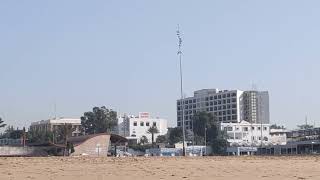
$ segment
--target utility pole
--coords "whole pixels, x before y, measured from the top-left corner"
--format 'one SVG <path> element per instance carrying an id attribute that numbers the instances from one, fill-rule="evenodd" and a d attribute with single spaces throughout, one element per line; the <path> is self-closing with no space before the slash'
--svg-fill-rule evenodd
<path id="1" fill-rule="evenodd" d="M 178 26 L 178 29 L 176 33 L 177 33 L 178 41 L 178 51 L 177 53 L 179 57 L 180 71 L 180 88 L 181 98 L 180 102 L 182 113 L 182 123 L 183 139 L 183 156 L 186 156 L 185 141 L 185 130 L 184 113 L 184 107 L 183 90 L 183 85 L 182 62 L 182 53 L 181 48 L 182 44 L 182 40 L 179 28 L 179 24 Z"/>

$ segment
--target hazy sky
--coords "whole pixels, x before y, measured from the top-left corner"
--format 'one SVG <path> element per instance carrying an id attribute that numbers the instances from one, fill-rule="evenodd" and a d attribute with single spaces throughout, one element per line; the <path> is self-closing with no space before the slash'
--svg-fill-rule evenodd
<path id="1" fill-rule="evenodd" d="M 149 111 L 155 116 L 167 118 L 172 126 L 176 124 L 176 100 L 179 96 L 179 81 L 176 28 L 179 22 L 183 35 L 184 92 L 189 96 L 196 90 L 205 88 L 236 89 L 246 90 L 251 89 L 253 82 L 259 90 L 268 90 L 270 95 L 270 107 L 271 121 L 291 128 L 304 122 L 305 116 L 320 125 L 320 97 L 319 92 L 320 60 L 320 1 L 298 1 L 290 0 L 248 1 L 242 0 L 172 1 L 96 0 L 85 1 L 75 0 L 38 1 L 24 0 L 18 1 L 2 0 L 0 5 L 0 116 L 9 124 L 17 126 L 28 126 L 30 122 L 53 117 L 56 102 L 58 116 L 71 117 L 79 117 L 94 106 L 105 106 L 121 112 L 136 114 L 140 111 Z"/>

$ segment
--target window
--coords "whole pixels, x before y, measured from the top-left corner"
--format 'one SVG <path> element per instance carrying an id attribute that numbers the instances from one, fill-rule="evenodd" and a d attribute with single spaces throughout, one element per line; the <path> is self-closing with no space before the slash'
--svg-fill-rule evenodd
<path id="1" fill-rule="evenodd" d="M 255 127 L 253 127 L 250 129 L 255 130 Z"/>
<path id="2" fill-rule="evenodd" d="M 236 93 L 232 93 L 232 97 L 235 97 L 236 95 Z"/>
<path id="3" fill-rule="evenodd" d="M 243 129 L 244 131 L 248 131 L 248 127 L 244 127 Z"/>
<path id="4" fill-rule="evenodd" d="M 177 110 L 180 111 L 180 107 L 178 107 Z"/>
<path id="5" fill-rule="evenodd" d="M 210 111 L 213 111 L 213 107 L 210 107 Z"/>
<path id="6" fill-rule="evenodd" d="M 231 127 L 227 127 L 227 131 L 232 131 L 234 129 Z"/>
<path id="7" fill-rule="evenodd" d="M 217 96 L 214 96 L 214 99 L 217 99 Z"/>
<path id="8" fill-rule="evenodd" d="M 258 127 L 258 130 L 261 130 L 261 127 Z M 260 139 L 259 138 L 259 140 L 260 140 Z"/>
<path id="9" fill-rule="evenodd" d="M 146 126 L 150 126 L 148 121 L 147 123 L 146 121 Z"/>
<path id="10" fill-rule="evenodd" d="M 230 94 L 227 94 L 227 97 L 230 97 Z"/>
<path id="11" fill-rule="evenodd" d="M 232 98 L 232 102 L 236 102 L 236 98 Z"/>
<path id="12" fill-rule="evenodd" d="M 210 96 L 210 100 L 213 100 L 213 96 Z"/>
<path id="13" fill-rule="evenodd" d="M 158 124 L 155 122 L 153 122 L 153 126 L 156 126 Z"/>
<path id="14" fill-rule="evenodd" d="M 230 103 L 231 102 L 230 99 L 227 99 L 227 103 Z"/>
<path id="15" fill-rule="evenodd" d="M 144 122 L 140 122 L 140 126 L 144 126 Z"/>
<path id="16" fill-rule="evenodd" d="M 225 95 L 224 93 L 223 98 L 226 98 L 226 94 Z"/>
<path id="17" fill-rule="evenodd" d="M 218 99 L 221 99 L 221 95 L 218 95 Z"/>
<path id="18" fill-rule="evenodd" d="M 267 129 L 267 127 L 264 127 L 264 131 L 268 130 Z"/>
<path id="19" fill-rule="evenodd" d="M 177 122 L 179 123 L 176 125 L 180 127 L 181 126 L 181 122 Z"/>
<path id="20" fill-rule="evenodd" d="M 133 126 L 137 126 L 137 122 L 135 121 L 133 124 Z"/>

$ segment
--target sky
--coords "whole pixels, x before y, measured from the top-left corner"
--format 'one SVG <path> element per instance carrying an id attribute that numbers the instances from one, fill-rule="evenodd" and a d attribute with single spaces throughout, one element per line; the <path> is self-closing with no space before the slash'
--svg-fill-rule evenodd
<path id="1" fill-rule="evenodd" d="M 310 123 L 320 125 L 320 115 L 318 111 L 320 106 L 319 83 L 320 53 L 319 49 L 320 35 L 320 1 L 278 0 L 261 1 L 249 0 L 202 1 L 170 0 L 155 1 L 143 0 L 90 0 L 58 0 L 54 1 L 32 0 L 11 1 L 3 0 L 0 5 L 0 116 L 9 125 L 28 127 L 31 122 L 55 117 L 54 104 L 58 117 L 79 117 L 96 106 L 105 106 L 121 113 L 136 114 L 147 111 L 156 116 L 168 119 L 170 126 L 176 126 L 176 101 L 179 97 L 179 66 L 177 52 L 178 41 L 176 35 L 177 24 L 179 24 L 183 40 L 183 62 L 184 94 L 192 97 L 193 91 L 206 88 L 250 90 L 254 86 L 259 90 L 269 90 L 271 122 L 291 128 L 304 123 L 306 115 Z"/>

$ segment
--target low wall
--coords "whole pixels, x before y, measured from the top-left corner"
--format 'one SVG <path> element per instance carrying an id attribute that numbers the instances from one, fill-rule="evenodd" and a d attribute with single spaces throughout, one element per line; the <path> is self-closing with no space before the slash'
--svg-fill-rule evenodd
<path id="1" fill-rule="evenodd" d="M 34 147 L 30 147 L 6 146 L 0 146 L 0 156 L 47 156 L 47 153 L 40 148 Z"/>

